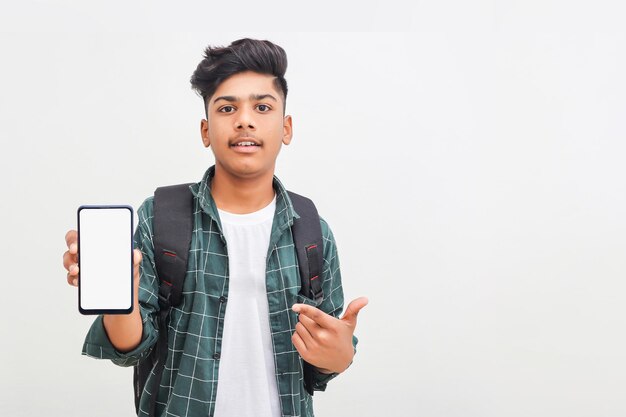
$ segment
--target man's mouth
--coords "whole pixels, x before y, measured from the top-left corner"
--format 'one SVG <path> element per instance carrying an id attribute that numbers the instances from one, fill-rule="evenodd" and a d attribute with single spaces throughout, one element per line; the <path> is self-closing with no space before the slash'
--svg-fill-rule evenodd
<path id="1" fill-rule="evenodd" d="M 236 142 L 229 146 L 236 152 L 242 154 L 250 154 L 258 152 L 262 146 L 253 138 L 241 138 L 236 140 Z"/>
<path id="2" fill-rule="evenodd" d="M 230 146 L 237 147 L 255 146 L 259 146 L 261 145 L 259 141 L 253 136 L 243 136 L 243 135 L 239 137 L 232 141 Z"/>
<path id="3" fill-rule="evenodd" d="M 241 141 L 230 146 L 235 147 L 242 147 L 257 146 L 261 146 L 251 141 Z"/>

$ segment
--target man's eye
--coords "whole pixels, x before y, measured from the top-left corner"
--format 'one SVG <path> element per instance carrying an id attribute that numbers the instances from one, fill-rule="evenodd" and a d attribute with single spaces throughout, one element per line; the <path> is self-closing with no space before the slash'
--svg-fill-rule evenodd
<path id="1" fill-rule="evenodd" d="M 233 106 L 225 106 L 223 107 L 218 111 L 221 112 L 226 113 L 230 113 L 230 111 L 223 111 L 224 109 L 231 108 L 232 110 Z"/>
<path id="2" fill-rule="evenodd" d="M 260 108 L 263 107 L 268 109 L 265 111 L 269 111 L 271 109 L 268 105 L 262 104 L 261 103 L 258 107 Z"/>

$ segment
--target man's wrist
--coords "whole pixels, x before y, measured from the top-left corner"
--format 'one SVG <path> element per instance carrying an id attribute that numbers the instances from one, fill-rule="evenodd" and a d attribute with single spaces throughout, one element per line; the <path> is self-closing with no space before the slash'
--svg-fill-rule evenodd
<path id="1" fill-rule="evenodd" d="M 329 370 L 323 368 L 315 367 L 316 370 L 321 373 L 326 374 L 332 374 L 336 372 Z"/>

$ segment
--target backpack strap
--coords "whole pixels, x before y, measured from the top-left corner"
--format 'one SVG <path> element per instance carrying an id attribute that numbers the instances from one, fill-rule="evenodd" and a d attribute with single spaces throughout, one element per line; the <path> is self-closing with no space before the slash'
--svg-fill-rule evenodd
<path id="1" fill-rule="evenodd" d="M 155 374 L 150 388 L 151 396 L 149 415 L 155 416 L 156 399 L 158 394 L 158 389 L 168 352 L 167 321 L 171 306 L 176 306 L 180 304 L 183 284 L 186 273 L 189 252 L 193 227 L 193 195 L 189 187 L 192 183 L 158 187 L 154 192 L 153 215 L 153 232 L 154 256 L 159 282 L 159 336 L 155 351 L 135 368 L 135 403 L 137 412 L 141 394 L 152 368 Z"/>
<path id="2" fill-rule="evenodd" d="M 292 227 L 292 232 L 296 249 L 300 272 L 301 284 L 301 294 L 306 297 L 315 300 L 317 307 L 321 304 L 323 297 L 322 285 L 323 257 L 323 247 L 322 234 L 319 215 L 314 204 L 310 199 L 292 192 L 288 191 L 292 203 L 300 218 L 294 220 Z M 315 370 L 311 364 L 303 360 L 303 376 L 305 389 L 311 395 L 315 395 L 313 390 Z"/>
<path id="3" fill-rule="evenodd" d="M 295 193 L 288 191 L 291 200 L 294 207 L 300 218 L 294 220 L 292 227 L 292 231 L 298 259 L 301 279 L 301 294 L 316 301 L 316 305 L 319 306 L 323 299 L 323 294 L 321 282 L 321 276 L 323 269 L 323 247 L 322 234 L 319 216 L 316 208 L 314 204 L 310 199 Z"/>
<path id="4" fill-rule="evenodd" d="M 171 305 L 176 306 L 180 304 L 181 300 L 182 285 L 185 277 L 193 227 L 193 195 L 189 187 L 192 183 L 159 187 L 155 190 L 154 197 L 153 237 L 155 262 L 160 282 L 160 290 L 159 294 L 160 302 L 168 301 Z"/>

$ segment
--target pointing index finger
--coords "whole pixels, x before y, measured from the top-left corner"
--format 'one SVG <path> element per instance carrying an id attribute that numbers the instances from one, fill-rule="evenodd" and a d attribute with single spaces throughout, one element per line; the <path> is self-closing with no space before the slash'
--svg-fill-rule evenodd
<path id="1" fill-rule="evenodd" d="M 302 314 L 311 319 L 321 327 L 329 328 L 332 327 L 332 321 L 333 317 L 325 313 L 321 310 L 315 307 L 305 304 L 294 304 L 292 307 L 293 311 Z"/>

